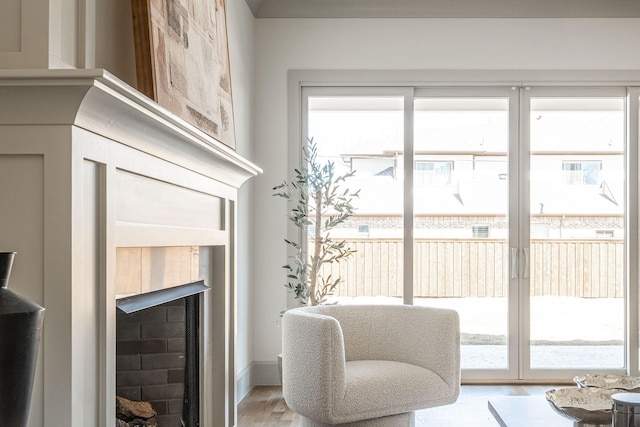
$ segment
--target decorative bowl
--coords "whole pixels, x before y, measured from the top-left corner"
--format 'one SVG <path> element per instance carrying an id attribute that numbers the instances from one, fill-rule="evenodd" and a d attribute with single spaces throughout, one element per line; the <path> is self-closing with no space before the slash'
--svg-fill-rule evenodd
<path id="1" fill-rule="evenodd" d="M 590 387 L 585 388 L 571 387 L 548 390 L 545 394 L 545 397 L 554 410 L 564 417 L 579 423 L 601 425 L 611 425 L 612 419 L 612 403 L 611 396 L 616 391 Z"/>
<path id="2" fill-rule="evenodd" d="M 610 390 L 622 390 L 630 392 L 640 392 L 640 377 L 636 377 L 623 375 L 609 374 L 587 374 L 574 377 L 574 381 L 580 388 L 592 387 Z"/>

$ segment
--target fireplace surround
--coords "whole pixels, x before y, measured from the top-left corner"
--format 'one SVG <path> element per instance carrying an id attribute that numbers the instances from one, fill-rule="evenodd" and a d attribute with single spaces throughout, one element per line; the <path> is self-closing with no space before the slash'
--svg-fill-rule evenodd
<path id="1" fill-rule="evenodd" d="M 1 70 L 0 77 L 0 179 L 9 184 L 0 187 L 3 209 L 0 233 L 2 249 L 20 252 L 12 274 L 12 288 L 47 308 L 28 427 L 60 426 L 79 427 L 110 427 L 115 426 L 116 367 L 116 304 L 119 297 L 153 291 L 157 270 L 144 267 L 171 252 L 192 254 L 173 258 L 162 277 L 188 275 L 190 279 L 176 283 L 166 279 L 161 287 L 171 287 L 200 279 L 210 290 L 199 295 L 200 352 L 200 425 L 204 427 L 235 426 L 235 318 L 236 220 L 238 188 L 249 178 L 261 172 L 259 168 L 103 70 Z M 157 252 L 168 251 L 158 259 Z"/>

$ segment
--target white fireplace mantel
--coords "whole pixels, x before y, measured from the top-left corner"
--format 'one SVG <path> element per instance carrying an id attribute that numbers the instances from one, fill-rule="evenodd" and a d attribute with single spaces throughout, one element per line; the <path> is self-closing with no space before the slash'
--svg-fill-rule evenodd
<path id="1" fill-rule="evenodd" d="M 213 168 L 217 179 L 237 188 L 247 179 L 261 172 L 260 168 L 240 156 L 234 151 L 178 117 L 106 71 L 99 70 L 0 70 L 0 94 L 5 102 L 0 103 L 0 124 L 73 125 L 112 139 L 161 158 L 180 158 L 180 164 L 187 164 L 196 171 L 209 176 Z"/>
<path id="2" fill-rule="evenodd" d="M 44 329 L 28 427 L 61 426 L 89 426 L 112 427 L 115 423 L 115 313 L 117 248 L 200 246 L 203 259 L 200 274 L 211 289 L 202 300 L 201 425 L 205 427 L 231 426 L 235 424 L 235 256 L 237 196 L 239 185 L 262 170 L 232 150 L 182 120 L 105 71 L 101 70 L 0 70 L 0 180 L 0 250 L 18 252 L 9 287 L 46 307 Z"/>

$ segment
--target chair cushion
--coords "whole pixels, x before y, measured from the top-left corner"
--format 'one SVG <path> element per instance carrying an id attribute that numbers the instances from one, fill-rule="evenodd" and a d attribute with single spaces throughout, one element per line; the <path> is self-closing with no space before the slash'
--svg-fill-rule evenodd
<path id="1" fill-rule="evenodd" d="M 449 385 L 432 371 L 418 366 L 400 362 L 376 360 L 359 360 L 346 362 L 346 391 L 344 396 L 334 396 L 335 405 L 332 418 L 334 423 L 341 423 L 357 420 L 384 416 L 452 403 L 457 399 L 456 385 Z"/>

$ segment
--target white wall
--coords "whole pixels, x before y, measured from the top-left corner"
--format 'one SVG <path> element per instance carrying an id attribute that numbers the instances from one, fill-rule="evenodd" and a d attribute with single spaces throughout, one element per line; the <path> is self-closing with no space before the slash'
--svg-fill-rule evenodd
<path id="1" fill-rule="evenodd" d="M 286 249 L 282 240 L 287 230 L 286 207 L 283 200 L 271 197 L 271 188 L 285 178 L 288 171 L 287 70 L 432 70 L 436 69 L 475 70 L 569 70 L 573 69 L 598 70 L 640 70 L 640 59 L 636 48 L 640 43 L 640 19 L 284 19 L 258 19 L 256 30 L 256 54 L 255 143 L 253 160 L 264 169 L 264 173 L 252 182 L 255 189 L 253 203 L 261 208 L 255 213 L 253 242 L 255 275 L 253 282 L 254 314 L 253 326 L 254 342 L 253 359 L 256 367 L 273 362 L 281 347 L 279 313 L 287 304 L 283 266 L 286 262 Z"/>
<path id="2" fill-rule="evenodd" d="M 227 14 L 227 28 L 229 44 L 230 63 L 237 153 L 252 161 L 254 94 L 254 39 L 255 20 L 244 0 L 226 0 Z M 251 244 L 252 229 L 251 214 L 253 210 L 252 187 L 251 179 L 241 187 L 238 195 L 237 276 L 237 319 L 236 366 L 239 377 L 237 393 L 239 400 L 248 392 L 250 384 L 249 367 L 252 361 L 252 321 L 251 273 L 253 264 L 251 260 Z"/>

